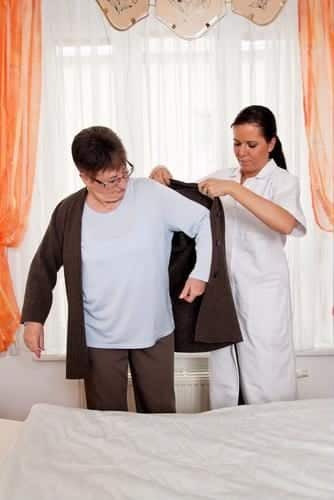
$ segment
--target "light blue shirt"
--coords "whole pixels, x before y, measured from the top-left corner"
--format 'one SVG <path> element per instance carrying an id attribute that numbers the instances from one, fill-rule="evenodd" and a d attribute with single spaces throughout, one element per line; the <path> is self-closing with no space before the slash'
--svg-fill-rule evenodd
<path id="1" fill-rule="evenodd" d="M 196 239 L 197 260 L 191 276 L 207 282 L 211 264 L 212 242 L 209 215 L 209 210 L 168 188 L 148 179 L 130 179 L 124 198 L 115 210 L 107 213 L 96 212 L 86 204 L 83 213 L 81 242 L 84 315 L 87 346 L 99 348 L 121 348 L 128 349 L 149 347 L 174 330 L 174 324 L 170 297 L 168 268 L 171 250 L 171 243 L 174 231 L 181 231 Z"/>

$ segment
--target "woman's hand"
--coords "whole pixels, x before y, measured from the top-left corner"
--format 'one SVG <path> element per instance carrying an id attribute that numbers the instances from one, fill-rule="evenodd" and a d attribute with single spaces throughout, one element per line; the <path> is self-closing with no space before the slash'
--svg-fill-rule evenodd
<path id="1" fill-rule="evenodd" d="M 32 352 L 39 358 L 41 357 L 41 353 L 44 349 L 44 331 L 42 323 L 32 322 L 28 322 L 24 324 L 24 342 L 27 348 Z"/>
<path id="2" fill-rule="evenodd" d="M 168 185 L 170 184 L 170 180 L 173 178 L 171 173 L 170 172 L 165 166 L 159 165 L 158 164 L 151 172 L 149 176 L 149 178 L 158 182 L 164 185 Z"/>
<path id="3" fill-rule="evenodd" d="M 203 294 L 206 288 L 207 283 L 204 281 L 200 280 L 196 278 L 188 278 L 180 295 L 179 294 L 179 298 L 185 300 L 185 301 L 190 303 L 194 301 L 197 297 Z"/>
<path id="4" fill-rule="evenodd" d="M 240 186 L 237 182 L 228 180 L 223 180 L 210 178 L 203 181 L 198 184 L 199 191 L 203 194 L 211 198 L 216 198 L 214 197 L 229 195 L 234 196 L 236 190 Z"/>
<path id="5" fill-rule="evenodd" d="M 293 215 L 282 207 L 271 201 L 259 195 L 237 182 L 229 180 L 211 179 L 210 178 L 203 181 L 198 184 L 199 191 L 203 194 L 211 198 L 221 196 L 230 195 L 236 201 L 271 229 L 285 235 L 290 234 L 297 224 L 297 222 Z"/>

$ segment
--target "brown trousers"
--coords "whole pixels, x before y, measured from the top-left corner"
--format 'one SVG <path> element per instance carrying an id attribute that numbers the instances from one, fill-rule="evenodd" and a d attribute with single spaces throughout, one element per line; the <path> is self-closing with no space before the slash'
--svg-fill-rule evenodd
<path id="1" fill-rule="evenodd" d="M 174 335 L 172 334 L 159 340 L 154 346 L 143 349 L 110 349 L 88 348 L 90 366 L 88 376 L 84 379 L 87 405 L 87 409 L 102 410 L 127 411 L 128 368 L 130 368 L 137 412 L 144 413 L 175 413 L 174 368 Z"/>

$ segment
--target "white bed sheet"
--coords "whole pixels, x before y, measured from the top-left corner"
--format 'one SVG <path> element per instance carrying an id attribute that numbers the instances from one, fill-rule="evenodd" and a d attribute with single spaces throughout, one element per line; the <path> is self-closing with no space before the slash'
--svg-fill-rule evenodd
<path id="1" fill-rule="evenodd" d="M 155 500 L 252 499 L 256 500 L 287 499 L 334 499 L 334 400 L 329 399 L 247 406 L 190 415 L 145 415 L 116 412 L 99 412 L 46 405 L 36 405 L 23 425 L 16 445 L 9 455 L 0 474 L 0 500 L 112 500 Z"/>

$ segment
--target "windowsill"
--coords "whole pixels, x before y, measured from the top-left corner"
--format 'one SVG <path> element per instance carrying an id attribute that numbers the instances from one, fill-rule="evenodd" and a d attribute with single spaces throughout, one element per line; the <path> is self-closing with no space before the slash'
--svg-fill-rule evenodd
<path id="1" fill-rule="evenodd" d="M 54 354 L 42 353 L 41 358 L 36 358 L 34 355 L 33 358 L 34 360 L 39 362 L 50 361 L 65 361 L 66 357 L 65 354 Z"/>
<path id="2" fill-rule="evenodd" d="M 334 346 L 333 348 L 313 349 L 310 350 L 296 351 L 296 357 L 308 357 L 327 356 L 334 356 Z"/>
<path id="3" fill-rule="evenodd" d="M 327 348 L 325 349 L 316 349 L 312 350 L 296 351 L 296 357 L 307 357 L 330 356 L 334 356 L 334 348 Z M 34 357 L 34 360 L 41 362 L 61 361 L 65 361 L 65 354 L 53 354 L 43 353 L 40 359 Z M 204 358 L 208 357 L 208 353 L 204 352 L 205 353 L 176 353 L 176 358 L 180 359 L 185 358 L 189 359 Z"/>

